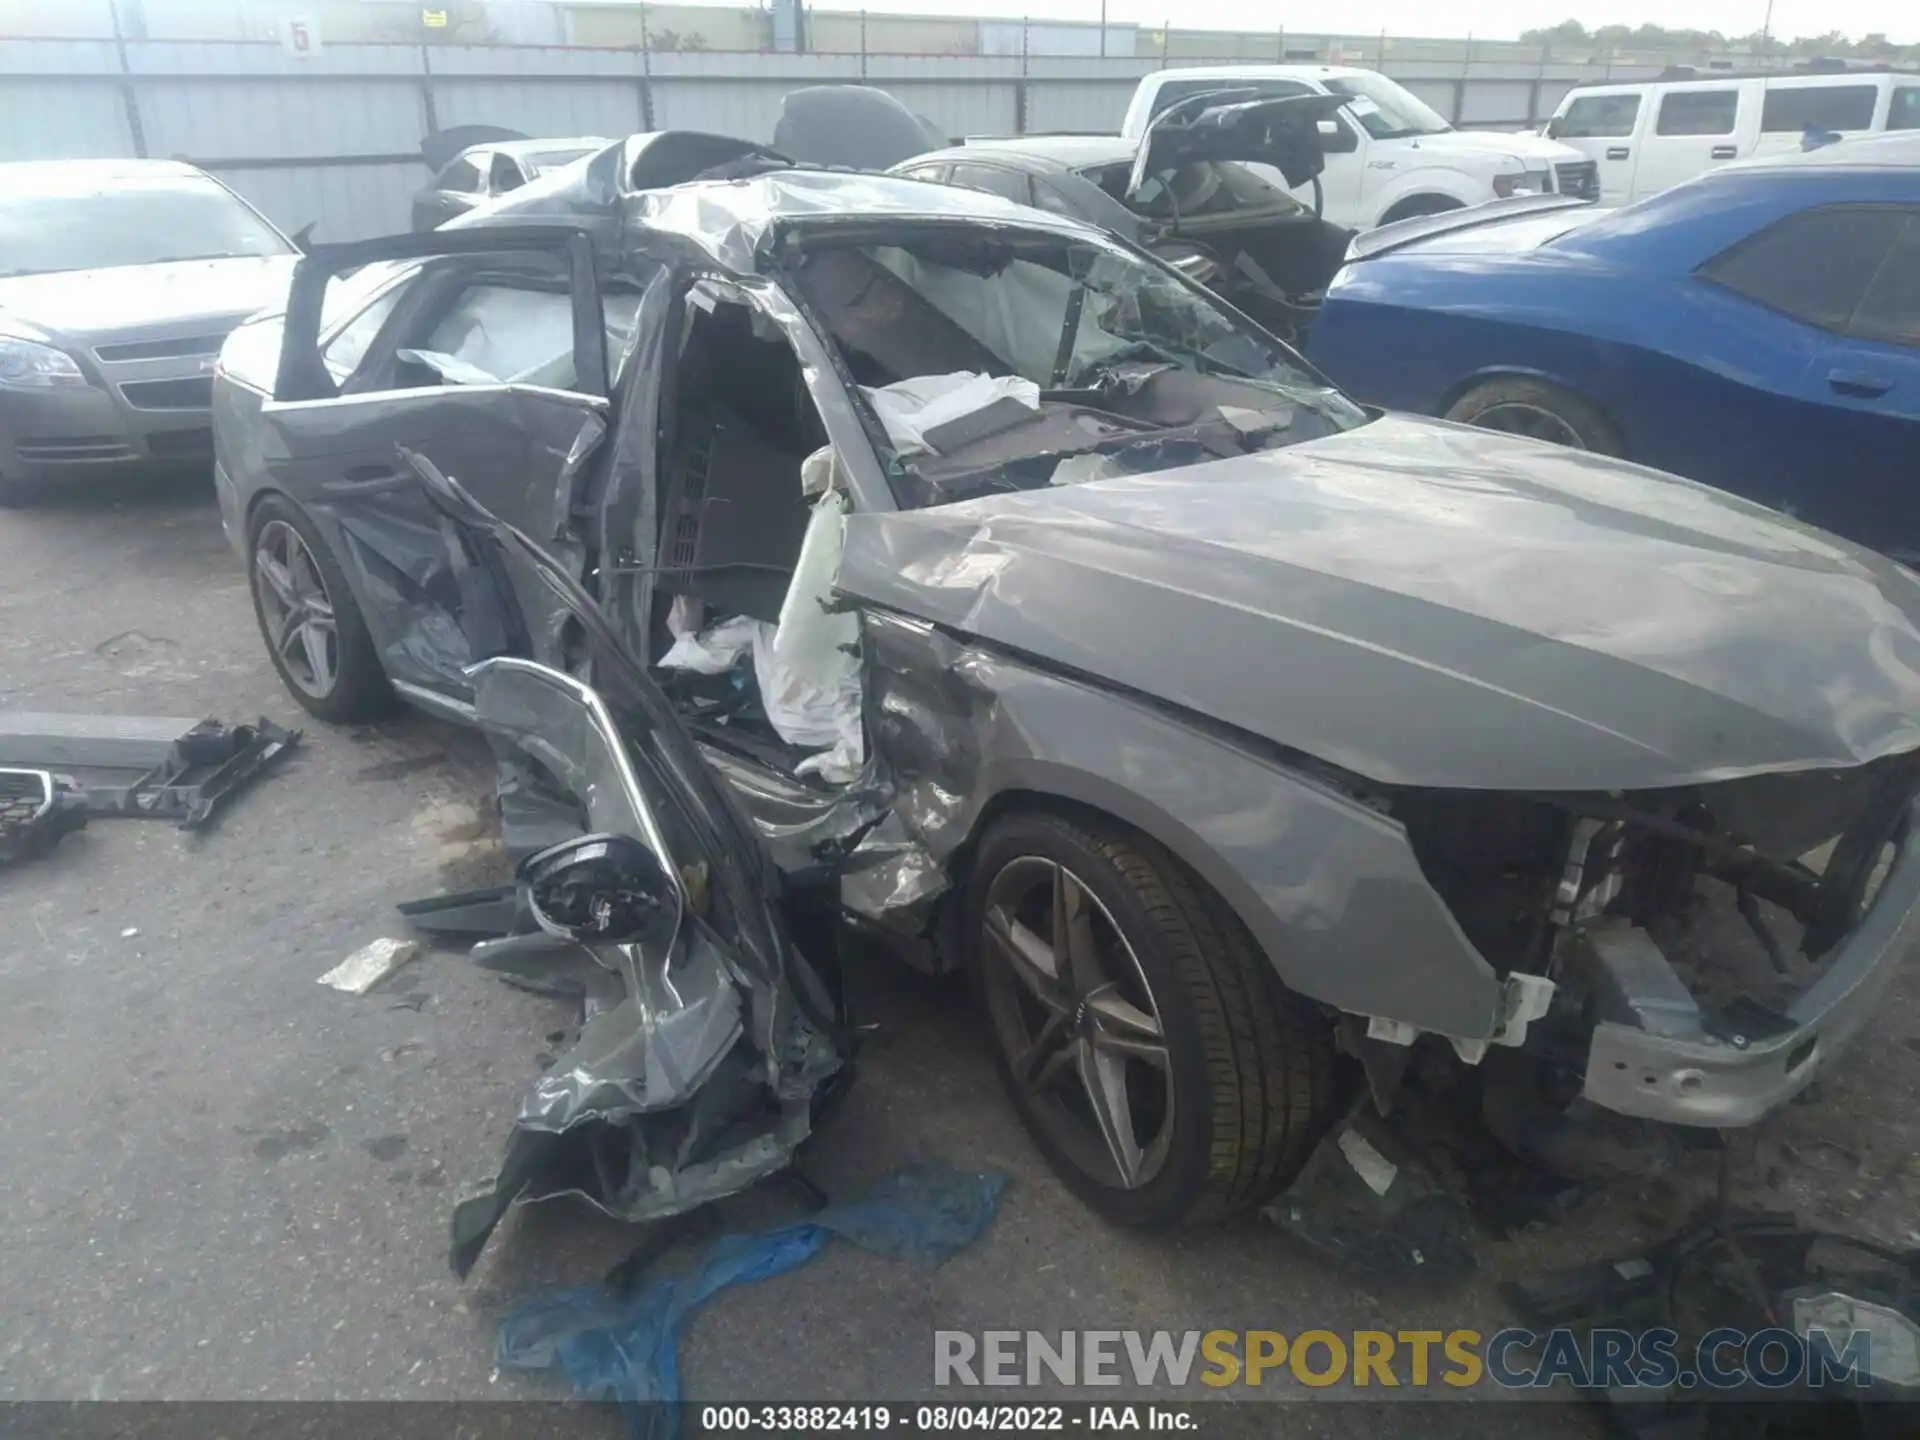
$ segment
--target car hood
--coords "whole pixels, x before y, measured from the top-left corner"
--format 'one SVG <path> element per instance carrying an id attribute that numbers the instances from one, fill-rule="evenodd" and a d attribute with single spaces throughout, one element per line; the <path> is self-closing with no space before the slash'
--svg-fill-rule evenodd
<path id="1" fill-rule="evenodd" d="M 1429 255 L 1509 255 L 1531 252 L 1587 224 L 1606 212 L 1588 203 L 1560 196 L 1517 196 L 1480 205 L 1396 221 L 1355 237 L 1348 247 L 1348 260 L 1364 260 L 1390 253 Z"/>
<path id="2" fill-rule="evenodd" d="M 1920 582 L 1888 560 L 1723 493 L 1620 461 L 1441 422 L 1390 416 L 1338 436 L 1194 467 L 850 520 L 840 586 L 847 594 L 1000 644 L 1071 672 L 1197 713 L 1383 783 L 1513 790 L 1639 790 L 1779 771 L 1848 766 L 1920 746 Z"/>
<path id="3" fill-rule="evenodd" d="M 1555 164 L 1586 160 L 1587 156 L 1567 145 L 1535 135 L 1457 130 L 1416 137 L 1420 150 L 1449 154 L 1509 157 L 1520 162 L 1528 169 L 1543 169 Z"/>
<path id="4" fill-rule="evenodd" d="M 202 319 L 236 319 L 284 302 L 297 255 L 280 257 L 243 257 L 31 275 L 0 280 L 0 326 L 28 324 L 49 336 L 83 339 L 139 330 L 151 326 Z"/>

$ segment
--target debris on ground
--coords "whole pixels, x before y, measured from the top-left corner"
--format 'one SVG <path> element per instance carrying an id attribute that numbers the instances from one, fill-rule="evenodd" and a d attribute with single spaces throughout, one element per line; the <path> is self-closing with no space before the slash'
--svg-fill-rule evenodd
<path id="1" fill-rule="evenodd" d="M 183 829 L 199 828 L 212 820 L 219 809 L 293 749 L 302 737 L 265 719 L 232 727 L 215 720 L 0 711 L 0 766 L 40 767 L 61 772 L 62 782 L 81 796 L 84 814 L 97 818 L 143 818 L 171 820 Z"/>
<path id="2" fill-rule="evenodd" d="M 672 1440 L 681 1396 L 677 1358 L 678 1331 L 694 1309 L 724 1287 L 766 1279 L 807 1262 L 836 1235 L 875 1253 L 899 1255 L 936 1267 L 976 1239 L 992 1220 L 1008 1178 L 994 1171 L 967 1173 L 936 1162 L 914 1162 L 893 1171 L 864 1200 L 825 1208 L 806 1219 L 756 1234 L 729 1234 L 714 1242 L 690 1274 L 657 1280 L 625 1296 L 606 1284 L 557 1289 L 533 1296 L 509 1314 L 500 1331 L 496 1363 L 504 1370 L 560 1370 L 580 1397 L 621 1403 L 633 1440 Z"/>
<path id="3" fill-rule="evenodd" d="M 1669 1239 L 1639 1254 L 1556 1270 L 1500 1288 L 1520 1319 L 1538 1333 L 1571 1330 L 1582 1342 L 1568 1353 L 1595 1354 L 1590 1338 L 1601 1329 L 1635 1335 L 1668 1330 L 1677 1337 L 1669 1353 L 1728 1371 L 1702 1344 L 1715 1330 L 1739 1336 L 1751 1357 L 1756 1338 L 1789 1330 L 1812 1356 L 1823 1346 L 1861 1362 L 1855 1379 L 1808 1369 L 1770 1386 L 1749 1379 L 1724 1389 L 1683 1368 L 1662 1384 L 1614 1388 L 1610 1376 L 1569 1374 L 1569 1378 L 1604 1409 L 1611 1433 L 1638 1440 L 1711 1440 L 1721 1436 L 1784 1440 L 1792 1436 L 1891 1438 L 1920 1432 L 1920 1251 L 1892 1249 L 1860 1238 L 1810 1230 L 1783 1215 L 1717 1209 Z M 1793 1366 L 1782 1336 L 1772 1364 Z M 1729 1356 L 1741 1348 L 1729 1339 Z"/>
<path id="4" fill-rule="evenodd" d="M 417 955 L 420 947 L 417 941 L 382 937 L 354 952 L 338 965 L 318 978 L 320 983 L 350 994 L 365 995 L 376 985 L 393 974 Z"/>
<path id="5" fill-rule="evenodd" d="M 0 867 L 36 858 L 50 851 L 62 837 L 85 826 L 87 818 L 85 798 L 70 781 L 43 770 L 0 768 Z"/>

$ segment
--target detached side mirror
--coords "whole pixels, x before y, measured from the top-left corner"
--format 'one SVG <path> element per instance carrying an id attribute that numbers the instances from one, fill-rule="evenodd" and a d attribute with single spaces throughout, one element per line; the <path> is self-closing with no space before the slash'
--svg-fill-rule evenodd
<path id="1" fill-rule="evenodd" d="M 681 891 L 652 850 L 635 838 L 614 834 L 596 834 L 569 839 L 527 858 L 520 868 L 519 878 L 536 924 L 549 935 L 584 943 L 630 943 L 671 938 L 681 915 Z"/>

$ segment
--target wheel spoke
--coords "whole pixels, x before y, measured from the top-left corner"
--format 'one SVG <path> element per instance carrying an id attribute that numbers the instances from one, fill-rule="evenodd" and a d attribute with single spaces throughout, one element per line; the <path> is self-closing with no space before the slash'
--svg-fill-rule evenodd
<path id="1" fill-rule="evenodd" d="M 1057 968 L 1069 990 L 1077 996 L 1086 994 L 1099 986 L 1104 980 L 1093 931 L 1093 903 L 1081 882 L 1064 867 L 1056 866 L 1054 873 L 1052 946 Z"/>
<path id="2" fill-rule="evenodd" d="M 1144 1156 L 1135 1136 L 1127 1093 L 1124 1060 L 1083 1043 L 1077 1047 L 1077 1068 L 1102 1139 L 1123 1183 L 1130 1189 L 1141 1182 Z"/>
<path id="3" fill-rule="evenodd" d="M 1066 1035 L 1068 1019 L 1064 1014 L 1051 1017 L 1031 1046 L 1013 1065 L 1014 1074 L 1030 1093 L 1038 1094 L 1055 1086 L 1064 1077 L 1074 1073 L 1079 1041 Z"/>
<path id="4" fill-rule="evenodd" d="M 316 684 L 330 688 L 332 676 L 332 665 L 329 648 L 331 630 L 309 616 L 299 630 L 311 676 Z"/>
<path id="5" fill-rule="evenodd" d="M 284 657 L 292 659 L 296 641 L 304 645 L 305 626 L 302 613 L 297 609 L 286 611 L 275 637 L 274 649 Z"/>
<path id="6" fill-rule="evenodd" d="M 297 609 L 300 600 L 288 568 L 263 545 L 256 557 L 256 569 L 281 605 L 289 609 Z"/>
<path id="7" fill-rule="evenodd" d="M 1001 906 L 988 911 L 986 930 L 1007 960 L 1009 967 L 1028 991 L 1051 1012 L 1061 1015 L 1071 1007 L 1065 990 L 1065 977 L 1059 973 L 1055 952 L 1049 945 Z"/>
<path id="8" fill-rule="evenodd" d="M 1168 1070 L 1168 1059 L 1162 1030 L 1157 1020 L 1122 997 L 1114 986 L 1108 986 L 1088 998 L 1087 1005 L 1093 1022 L 1092 1041 L 1096 1048 L 1118 1057 L 1136 1059 L 1162 1071 Z"/>

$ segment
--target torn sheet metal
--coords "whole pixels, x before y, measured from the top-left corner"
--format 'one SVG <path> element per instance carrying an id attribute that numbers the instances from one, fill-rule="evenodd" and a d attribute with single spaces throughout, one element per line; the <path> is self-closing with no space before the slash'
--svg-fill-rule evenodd
<path id="1" fill-rule="evenodd" d="M 636 223 L 659 233 L 662 241 L 682 241 L 735 275 L 750 275 L 764 269 L 774 237 L 790 231 L 853 225 L 872 227 L 900 221 L 951 220 L 982 228 L 1005 225 L 1029 232 L 1052 231 L 1077 238 L 1097 237 L 1102 233 L 1078 221 L 1027 207 L 985 192 L 847 172 L 789 170 L 738 181 L 685 184 L 637 197 L 632 213 Z"/>
<path id="2" fill-rule="evenodd" d="M 833 959 L 804 954 L 788 928 L 766 851 L 718 786 L 662 695 L 602 612 L 564 568 L 475 502 L 456 482 L 415 457 L 425 492 L 450 525 L 462 563 L 496 574 L 508 554 L 580 620 L 591 654 L 596 686 L 516 655 L 490 657 L 471 671 L 477 718 L 498 752 L 538 789 L 572 797 L 582 834 L 629 837 L 657 862 L 680 916 L 670 931 L 632 940 L 575 941 L 544 933 L 511 935 L 481 946 L 487 966 L 531 984 L 580 993 L 585 1007 L 580 1036 L 525 1100 L 492 1188 L 460 1204 L 453 1217 L 451 1263 L 464 1276 L 512 1203 L 577 1194 L 611 1214 L 635 1220 L 671 1215 L 744 1187 L 788 1165 L 844 1061 L 844 1024 L 819 965 Z M 471 633 L 508 633 L 514 628 L 504 617 L 479 613 L 517 603 L 501 587 L 475 584 L 462 594 Z"/>
<path id="3" fill-rule="evenodd" d="M 1509 790 L 1639 790 L 1789 770 L 1847 767 L 1920 746 L 1920 591 L 1890 563 L 1697 485 L 1492 432 L 1389 416 L 1317 441 L 1151 474 L 849 519 L 840 591 L 1180 707 L 1382 783 Z M 1819 657 L 1820 684 L 1782 655 Z"/>

